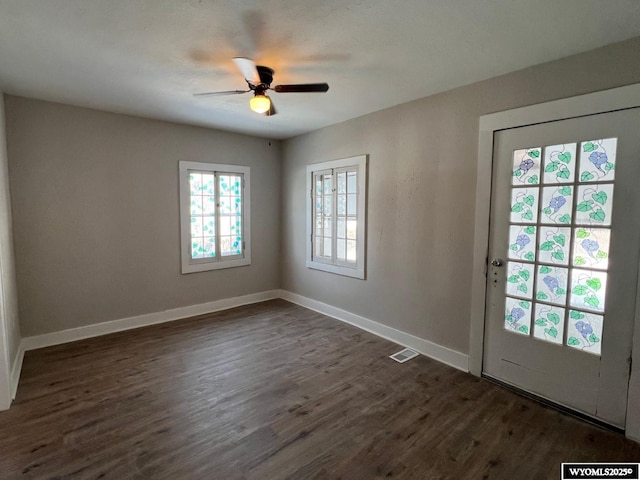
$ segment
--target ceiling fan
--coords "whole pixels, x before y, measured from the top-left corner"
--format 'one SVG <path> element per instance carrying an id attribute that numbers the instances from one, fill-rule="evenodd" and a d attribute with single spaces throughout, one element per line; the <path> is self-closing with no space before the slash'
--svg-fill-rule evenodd
<path id="1" fill-rule="evenodd" d="M 269 96 L 264 92 L 272 90 L 278 93 L 309 92 L 327 92 L 330 86 L 326 83 L 294 84 L 270 86 L 273 80 L 274 70 L 266 66 L 256 65 L 253 60 L 243 57 L 236 57 L 232 59 L 244 77 L 249 89 L 247 90 L 236 90 L 212 92 L 195 93 L 194 96 L 232 95 L 253 92 L 254 94 L 250 101 L 250 107 L 254 112 L 261 113 L 265 113 L 268 117 L 277 113 L 273 104 Z"/>

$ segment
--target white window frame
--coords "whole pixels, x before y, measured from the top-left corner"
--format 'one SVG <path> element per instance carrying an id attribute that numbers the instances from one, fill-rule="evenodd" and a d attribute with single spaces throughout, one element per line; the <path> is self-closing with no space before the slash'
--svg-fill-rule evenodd
<path id="1" fill-rule="evenodd" d="M 353 157 L 307 165 L 306 173 L 307 203 L 306 223 L 307 227 L 307 240 L 306 267 L 332 273 L 361 279 L 365 279 L 366 251 L 366 214 L 367 194 L 366 190 L 367 182 L 367 154 Z M 321 173 L 332 172 L 334 181 L 332 206 L 335 213 L 336 204 L 335 179 L 336 172 L 355 167 L 358 171 L 357 188 L 356 263 L 351 263 L 335 259 L 336 231 L 336 214 L 332 215 L 332 258 L 320 257 L 314 257 L 314 244 L 315 240 L 314 229 L 315 210 L 314 203 L 314 176 Z"/>
<path id="2" fill-rule="evenodd" d="M 243 266 L 251 264 L 250 207 L 251 203 L 250 194 L 250 167 L 233 165 L 185 161 L 179 161 L 180 224 L 181 232 L 181 260 L 182 274 L 199 272 Z M 189 175 L 191 171 L 207 173 L 243 175 L 242 192 L 242 212 L 241 216 L 242 222 L 241 229 L 243 244 L 242 254 L 231 256 L 219 256 L 201 259 L 192 259 L 191 254 L 191 223 Z M 218 185 L 216 185 L 216 207 L 217 213 L 219 208 Z M 216 245 L 220 244 L 219 230 L 216 232 Z M 216 224 L 220 216 L 216 215 Z"/>

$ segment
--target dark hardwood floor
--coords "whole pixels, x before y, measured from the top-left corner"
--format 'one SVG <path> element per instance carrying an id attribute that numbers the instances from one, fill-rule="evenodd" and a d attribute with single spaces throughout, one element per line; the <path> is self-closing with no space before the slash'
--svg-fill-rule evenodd
<path id="1" fill-rule="evenodd" d="M 212 479 L 216 480 L 327 479 L 560 479 L 560 462 L 615 461 L 640 461 L 640 445 L 522 397 L 507 390 L 421 356 L 401 365 L 388 358 L 399 346 L 345 324 L 281 300 L 277 300 L 180 321 L 29 352 L 25 358 L 17 399 L 10 410 L 0 413 L 0 479 Z"/>

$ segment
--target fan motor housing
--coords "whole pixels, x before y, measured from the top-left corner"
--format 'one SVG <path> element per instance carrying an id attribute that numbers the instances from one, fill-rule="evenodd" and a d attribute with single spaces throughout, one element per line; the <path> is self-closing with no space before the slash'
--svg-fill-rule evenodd
<path id="1" fill-rule="evenodd" d="M 272 83 L 273 79 L 274 70 L 270 68 L 265 66 L 257 65 L 256 67 L 258 74 L 260 78 L 261 84 L 269 86 Z"/>

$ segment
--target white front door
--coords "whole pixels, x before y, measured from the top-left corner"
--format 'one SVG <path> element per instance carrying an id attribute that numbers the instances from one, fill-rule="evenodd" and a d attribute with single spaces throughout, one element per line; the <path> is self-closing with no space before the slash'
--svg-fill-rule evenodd
<path id="1" fill-rule="evenodd" d="M 629 376 L 640 242 L 640 110 L 638 108 L 500 131 L 495 134 L 494 147 L 490 242 L 486 311 L 483 373 L 487 375 L 618 427 L 624 427 Z"/>

